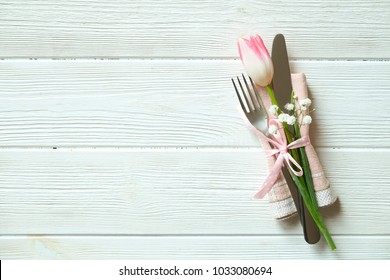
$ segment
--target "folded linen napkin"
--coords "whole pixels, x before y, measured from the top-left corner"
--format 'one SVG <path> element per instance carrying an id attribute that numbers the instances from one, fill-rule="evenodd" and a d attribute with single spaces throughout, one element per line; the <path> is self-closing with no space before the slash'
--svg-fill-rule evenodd
<path id="1" fill-rule="evenodd" d="M 325 176 L 322 166 L 312 145 L 310 144 L 305 147 L 308 158 L 312 174 L 314 187 L 319 207 L 331 205 L 337 200 L 337 196 L 332 192 L 329 182 Z M 284 219 L 288 218 L 297 212 L 297 211 L 287 184 L 285 179 L 282 173 L 280 173 L 278 179 L 268 194 L 272 215 L 277 219 Z M 303 73 L 291 74 L 292 80 L 292 85 L 296 96 L 301 100 L 308 97 L 306 78 Z M 268 93 L 263 89 L 258 89 L 265 107 L 270 118 L 275 116 L 271 116 L 268 110 L 272 104 Z M 309 125 L 301 125 L 301 135 L 304 136 L 309 135 Z M 270 170 L 273 166 L 275 162 L 275 157 L 268 158 L 268 166 Z M 269 143 L 260 139 L 262 143 L 263 149 L 271 149 Z M 281 106 L 285 104 L 278 104 Z"/>

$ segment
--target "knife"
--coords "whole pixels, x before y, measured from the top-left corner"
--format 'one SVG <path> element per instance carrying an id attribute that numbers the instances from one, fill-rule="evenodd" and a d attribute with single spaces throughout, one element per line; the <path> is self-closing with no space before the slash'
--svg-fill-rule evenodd
<path id="1" fill-rule="evenodd" d="M 292 84 L 287 50 L 284 36 L 281 34 L 277 34 L 274 39 L 272 49 L 272 60 L 274 68 L 274 74 L 272 83 L 274 92 L 279 105 L 282 106 L 291 102 Z M 299 214 L 306 242 L 310 244 L 316 244 L 320 239 L 320 233 L 304 202 L 302 197 L 299 193 L 286 167 L 282 171 L 288 185 L 295 204 Z"/>

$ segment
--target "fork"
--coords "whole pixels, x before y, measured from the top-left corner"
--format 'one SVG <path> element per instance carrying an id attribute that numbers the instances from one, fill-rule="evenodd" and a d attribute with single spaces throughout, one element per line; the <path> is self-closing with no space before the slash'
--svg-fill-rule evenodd
<path id="1" fill-rule="evenodd" d="M 268 116 L 266 112 L 258 91 L 251 78 L 249 77 L 250 84 L 242 73 L 243 84 L 238 76 L 236 78 L 238 83 L 237 87 L 235 80 L 231 79 L 240 104 L 243 112 L 248 120 L 253 126 L 261 131 L 265 136 L 269 137 L 268 126 Z M 305 235 L 306 240 L 306 229 L 305 220 L 300 206 L 301 206 L 299 195 L 286 167 L 283 165 L 282 172 L 285 178 L 294 202 L 300 218 Z M 244 89 L 243 83 L 246 87 Z"/>

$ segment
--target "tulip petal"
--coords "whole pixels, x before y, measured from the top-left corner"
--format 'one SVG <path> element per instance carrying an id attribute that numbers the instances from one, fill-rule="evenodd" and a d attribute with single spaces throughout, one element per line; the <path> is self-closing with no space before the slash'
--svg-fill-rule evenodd
<path id="1" fill-rule="evenodd" d="M 270 57 L 269 53 L 262 39 L 259 35 L 256 35 L 256 39 L 255 39 L 258 45 L 262 51 L 262 52 L 266 54 L 266 56 Z"/>
<path id="2" fill-rule="evenodd" d="M 256 38 L 254 36 L 250 36 L 252 47 L 253 50 L 256 55 L 261 59 L 263 59 L 263 54 L 261 48 L 260 49 L 257 43 Z"/>
<path id="3" fill-rule="evenodd" d="M 252 42 L 244 38 L 240 38 L 238 41 L 238 48 L 241 61 L 242 59 L 243 61 L 242 48 L 246 46 L 247 46 L 251 48 L 252 48 Z"/>

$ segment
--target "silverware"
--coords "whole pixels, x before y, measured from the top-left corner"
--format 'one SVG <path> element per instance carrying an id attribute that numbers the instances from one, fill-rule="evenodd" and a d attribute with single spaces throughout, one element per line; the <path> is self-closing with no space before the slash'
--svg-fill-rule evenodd
<path id="1" fill-rule="evenodd" d="M 263 134 L 268 135 L 268 117 L 265 110 L 258 92 L 251 78 L 249 76 L 249 83 L 243 74 L 242 75 L 243 83 L 238 76 L 236 78 L 238 83 L 238 87 L 233 78 L 232 81 L 242 110 L 250 123 L 261 131 Z"/>
<path id="2" fill-rule="evenodd" d="M 288 55 L 285 40 L 283 34 L 277 34 L 274 39 L 272 49 L 272 58 L 274 69 L 274 74 L 272 83 L 276 98 L 280 106 L 290 103 L 292 90 L 291 75 L 289 65 Z M 302 197 L 297 190 L 288 171 L 283 169 L 283 173 L 287 182 L 290 187 L 290 191 L 294 200 L 299 202 L 296 204 L 300 219 L 303 229 L 306 242 L 310 244 L 316 244 L 320 239 L 320 232 L 303 201 Z M 290 185 L 294 186 L 293 189 Z"/>
<path id="3" fill-rule="evenodd" d="M 243 74 L 242 76 L 243 83 L 240 78 L 236 77 L 237 81 L 237 85 L 233 78 L 232 81 L 242 110 L 245 115 L 250 123 L 261 131 L 264 135 L 269 136 L 268 127 L 268 116 L 256 87 L 253 82 L 251 78 L 249 78 L 250 84 L 247 80 Z M 296 195 L 292 197 L 295 204 L 297 209 L 300 209 L 299 206 L 298 194 L 295 185 L 291 179 L 287 169 L 284 165 L 282 169 L 284 176 L 288 176 L 286 179 L 290 192 Z M 289 177 L 290 183 L 287 179 Z"/>

